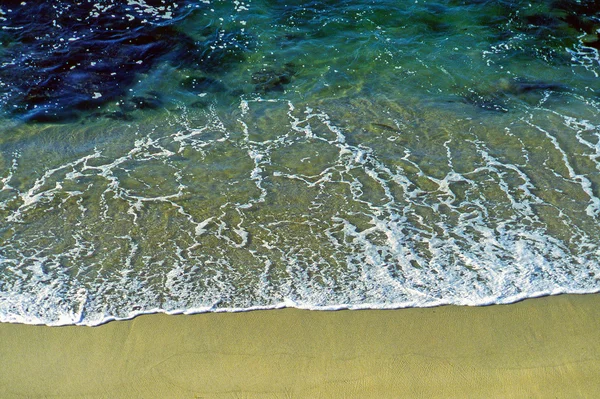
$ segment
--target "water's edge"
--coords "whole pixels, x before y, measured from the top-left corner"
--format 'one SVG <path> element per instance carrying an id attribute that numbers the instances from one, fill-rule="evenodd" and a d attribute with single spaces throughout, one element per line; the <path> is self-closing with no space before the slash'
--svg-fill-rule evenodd
<path id="1" fill-rule="evenodd" d="M 588 291 L 582 290 L 569 291 L 558 289 L 553 291 L 539 292 L 508 297 L 500 300 L 490 299 L 484 299 L 480 302 L 456 301 L 438 301 L 416 306 L 410 303 L 389 304 L 383 305 L 370 304 L 350 305 L 345 304 L 325 306 L 315 306 L 299 305 L 289 301 L 270 306 L 255 306 L 247 308 L 220 308 L 216 309 L 212 307 L 172 310 L 156 309 L 134 312 L 125 317 L 117 317 L 109 316 L 98 321 L 85 321 L 48 323 L 12 318 L 0 318 L 0 323 L 20 324 L 36 326 L 59 327 L 77 326 L 88 327 L 97 327 L 111 322 L 126 321 L 131 320 L 139 316 L 158 314 L 174 315 L 195 315 L 199 314 L 240 313 L 256 311 L 288 309 L 287 308 L 302 310 L 324 312 L 330 312 L 346 310 L 352 311 L 373 310 L 428 309 L 443 306 L 459 306 L 478 307 L 514 304 L 525 300 L 562 295 L 592 295 L 600 293 L 600 289 Z"/>

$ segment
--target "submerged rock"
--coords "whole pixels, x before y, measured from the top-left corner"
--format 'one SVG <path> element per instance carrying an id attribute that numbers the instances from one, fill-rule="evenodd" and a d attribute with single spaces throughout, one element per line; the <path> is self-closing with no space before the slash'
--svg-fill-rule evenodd
<path id="1" fill-rule="evenodd" d="M 501 79 L 498 84 L 500 91 L 516 95 L 527 93 L 549 91 L 559 92 L 568 90 L 568 86 L 559 83 L 540 81 L 535 81 L 519 78 L 513 79 Z"/>
<path id="2" fill-rule="evenodd" d="M 480 5 L 483 23 L 496 33 L 492 37 L 508 51 L 512 52 L 511 56 L 523 57 L 541 60 L 559 65 L 570 65 L 572 58 L 567 50 L 578 44 L 583 33 L 595 35 L 600 26 L 600 2 L 596 0 L 556 0 L 545 2 L 534 2 L 525 6 L 523 2 L 503 1 L 496 2 L 471 0 L 460 4 L 473 3 Z"/>
<path id="3" fill-rule="evenodd" d="M 144 110 L 145 109 L 157 109 L 162 107 L 163 103 L 159 95 L 153 95 L 149 96 L 136 96 L 132 97 L 130 101 L 133 107 L 136 109 Z"/>
<path id="4" fill-rule="evenodd" d="M 600 15 L 600 1 L 596 0 L 554 0 L 551 4 L 552 8 L 562 11 L 564 14 L 562 19 L 570 25 L 574 29 L 588 33 L 596 33 L 597 29 L 600 28 L 600 20 L 598 16 Z"/>
<path id="5" fill-rule="evenodd" d="M 148 71 L 154 63 L 177 47 L 183 35 L 167 24 L 171 19 L 182 14 L 181 1 L 171 1 L 158 8 L 146 3 L 142 7 L 137 3 L 121 1 L 71 3 L 61 2 L 28 1 L 2 8 L 5 18 L 0 22 L 2 29 L 12 33 L 12 42 L 1 54 L 0 78 L 3 84 L 2 93 L 5 111 L 29 121 L 58 121 L 76 117 L 79 111 L 96 109 L 106 103 L 124 95 L 128 87 L 134 83 L 136 75 Z"/>
<path id="6" fill-rule="evenodd" d="M 252 81 L 255 85 L 255 91 L 259 93 L 266 93 L 276 91 L 280 92 L 284 90 L 284 85 L 290 84 L 295 73 L 295 69 L 294 65 L 289 63 L 280 68 L 268 68 L 262 69 L 252 74 Z"/>
<path id="7" fill-rule="evenodd" d="M 191 9 L 199 6 L 183 0 L 144 1 L 109 0 L 101 2 L 33 1 L 3 2 L 0 6 L 0 46 L 0 107 L 7 113 L 26 121 L 53 122 L 76 118 L 84 111 L 96 110 L 125 96 L 140 74 L 149 72 L 158 62 L 169 62 L 206 71 L 220 71 L 226 69 L 228 63 L 239 62 L 249 46 L 239 34 L 218 30 L 204 40 L 197 41 L 176 29 L 173 24 L 187 16 Z M 132 98 L 129 105 L 136 109 L 155 109 L 161 106 L 157 97 Z"/>
<path id="8" fill-rule="evenodd" d="M 551 92 L 562 92 L 569 91 L 568 86 L 558 83 L 524 79 L 525 78 L 517 78 L 513 79 L 500 79 L 491 89 L 483 90 L 468 89 L 466 93 L 461 95 L 463 102 L 470 104 L 487 111 L 504 112 L 509 112 L 509 101 L 511 97 L 516 98 L 528 102 L 534 102 L 539 101 L 543 94 Z"/>

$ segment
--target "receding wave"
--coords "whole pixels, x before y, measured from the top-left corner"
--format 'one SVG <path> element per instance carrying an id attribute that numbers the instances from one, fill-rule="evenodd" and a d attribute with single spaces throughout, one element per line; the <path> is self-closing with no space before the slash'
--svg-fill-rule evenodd
<path id="1" fill-rule="evenodd" d="M 88 66 L 80 71 L 90 83 L 115 73 L 119 80 L 105 82 L 106 98 L 95 95 L 95 88 L 73 84 L 71 69 L 55 69 L 63 60 L 55 53 L 31 53 L 29 60 L 47 59 L 53 67 L 6 62 L 0 69 L 5 103 L 0 142 L 0 321 L 55 325 L 72 324 L 92 325 L 151 312 L 183 313 L 233 311 L 290 306 L 311 309 L 422 307 L 446 304 L 477 305 L 511 302 L 532 296 L 600 291 L 600 141 L 599 56 L 590 26 L 598 22 L 574 2 L 534 3 L 533 10 L 518 2 L 422 5 L 399 2 L 371 5 L 351 1 L 285 5 L 267 0 L 259 2 L 169 2 L 169 6 L 140 2 L 113 2 L 112 12 L 91 5 L 70 14 L 56 35 L 90 26 L 79 22 L 97 11 L 107 25 L 111 15 L 124 16 L 113 31 L 90 35 L 87 46 L 69 48 L 73 57 L 95 63 L 85 49 L 107 36 L 120 50 L 102 72 Z M 17 48 L 41 46 L 49 38 L 31 43 L 21 38 L 2 48 L 2 60 L 16 60 Z M 129 58 L 155 36 L 160 49 L 150 48 L 146 67 Z M 49 87 L 31 81 L 40 72 L 72 82 Z M 2 6 L 3 25 L 15 28 L 24 16 Z M 76 105 L 68 101 L 74 95 L 87 100 Z M 23 68 L 31 74 L 7 78 Z M 543 35 L 550 28 L 558 32 L 550 39 Z M 39 102 L 26 96 L 37 90 Z"/>

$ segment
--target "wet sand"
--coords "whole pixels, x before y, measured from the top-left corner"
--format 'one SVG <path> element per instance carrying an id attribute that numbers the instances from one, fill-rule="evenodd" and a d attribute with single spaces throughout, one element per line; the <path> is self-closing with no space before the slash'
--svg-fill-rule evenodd
<path id="1" fill-rule="evenodd" d="M 450 306 L 426 309 L 320 312 L 289 309 L 228 314 L 177 315 L 146 315 L 129 321 L 111 322 L 99 327 L 55 327 L 0 324 L 0 398 L 390 398 L 450 397 L 499 398 L 600 398 L 600 295 L 564 295 L 527 300 L 516 304 L 481 307 L 462 307 Z"/>

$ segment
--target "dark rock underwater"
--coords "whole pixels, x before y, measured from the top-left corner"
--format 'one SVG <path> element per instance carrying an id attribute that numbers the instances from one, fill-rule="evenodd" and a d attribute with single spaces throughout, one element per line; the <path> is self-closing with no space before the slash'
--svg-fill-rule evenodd
<path id="1" fill-rule="evenodd" d="M 181 81 L 180 88 L 194 94 L 227 92 L 240 93 L 238 88 L 230 87 L 220 76 L 232 66 L 244 62 L 256 45 L 255 38 L 243 30 L 225 30 L 210 21 L 193 32 L 185 32 L 177 25 L 194 13 L 206 11 L 210 4 L 188 0 L 153 0 L 134 2 L 124 0 L 94 1 L 21 1 L 9 0 L 0 5 L 0 106 L 5 116 L 29 122 L 55 122 L 75 120 L 85 114 L 100 115 L 115 119 L 129 119 L 131 110 L 156 109 L 163 106 L 161 93 L 145 93 L 142 100 L 128 96 L 139 75 L 148 73 L 162 63 L 194 71 L 193 75 Z M 392 7 L 374 6 L 373 21 L 383 24 L 405 23 L 404 17 L 428 30 L 444 36 L 456 30 L 448 16 L 454 2 L 478 7 L 474 17 L 482 19 L 495 33 L 495 40 L 502 42 L 516 35 L 526 35 L 528 43 L 535 44 L 520 50 L 529 57 L 543 57 L 555 62 L 571 62 L 565 48 L 572 47 L 580 35 L 587 35 L 582 41 L 590 48 L 600 49 L 600 1 L 555 0 L 550 2 L 536 2 L 526 11 L 519 1 L 498 1 L 449 1 L 442 4 L 427 6 L 427 12 L 407 16 Z M 277 39 L 282 49 L 300 43 L 304 37 L 316 38 L 340 34 L 353 29 L 366 29 L 355 25 L 355 16 L 361 13 L 350 1 L 298 1 L 289 2 L 267 1 L 265 12 L 269 13 L 275 26 L 285 27 L 286 34 Z M 518 82 L 501 93 L 482 93 L 477 87 L 456 89 L 465 102 L 486 110 L 506 112 L 501 97 L 526 95 L 544 90 L 564 90 L 562 82 L 537 82 L 531 86 Z M 257 95 L 283 91 L 297 74 L 294 59 L 277 65 L 252 67 L 246 79 Z M 105 111 L 105 106 L 111 102 L 120 104 L 117 111 Z"/>
<path id="2" fill-rule="evenodd" d="M 249 38 L 238 32 L 223 32 L 208 26 L 203 33 L 206 40 L 198 41 L 173 26 L 201 7 L 185 1 L 150 1 L 138 3 L 119 0 L 106 2 L 30 1 L 25 2 L 13 1 L 0 7 L 1 48 L 0 93 L 3 108 L 11 115 L 26 121 L 46 122 L 63 121 L 77 118 L 82 111 L 98 109 L 109 102 L 125 97 L 128 89 L 135 81 L 138 75 L 149 71 L 159 62 L 168 62 L 177 67 L 190 67 L 204 73 L 212 73 L 226 69 L 228 64 L 241 61 L 249 47 Z M 143 100 L 132 98 L 124 102 L 120 112 L 130 109 L 153 109 L 159 106 L 156 95 L 151 95 Z"/>

